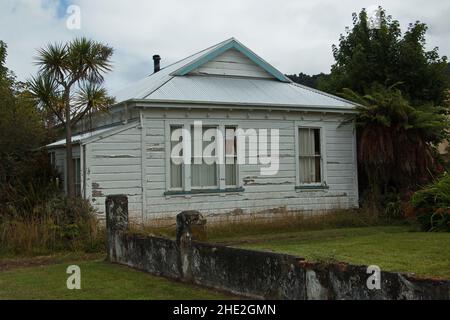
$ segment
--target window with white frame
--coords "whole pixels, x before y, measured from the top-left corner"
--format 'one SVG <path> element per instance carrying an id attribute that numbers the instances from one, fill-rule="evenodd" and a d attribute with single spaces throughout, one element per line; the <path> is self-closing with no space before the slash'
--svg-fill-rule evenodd
<path id="1" fill-rule="evenodd" d="M 318 184 L 322 182 L 322 165 L 321 142 L 321 133 L 319 128 L 300 128 L 298 130 L 298 146 L 299 184 Z"/>
<path id="2" fill-rule="evenodd" d="M 201 131 L 195 134 L 195 127 L 190 123 L 188 124 L 172 124 L 169 126 L 170 138 L 168 157 L 170 157 L 168 165 L 169 175 L 168 179 L 169 183 L 169 191 L 198 190 L 202 190 L 230 188 L 236 187 L 238 183 L 237 172 L 238 172 L 237 165 L 236 126 L 222 126 L 213 124 L 203 125 Z M 183 150 L 178 153 L 173 151 L 175 146 L 179 145 L 183 140 L 183 134 L 174 131 L 178 129 L 186 129 L 190 131 L 191 145 L 191 162 L 188 167 L 182 163 L 183 155 Z M 223 133 L 224 140 L 220 145 L 216 140 L 219 135 L 219 131 Z M 197 155 L 195 148 L 201 148 L 201 156 Z M 174 155 L 180 159 L 176 164 L 173 160 Z M 218 162 L 217 156 L 222 156 L 221 162 Z M 223 148 L 222 152 L 218 152 L 217 147 Z M 212 152 L 204 152 L 208 147 Z M 210 155 L 205 158 L 205 153 Z M 220 169 L 223 164 L 224 170 Z M 176 141 L 172 141 L 174 137 Z"/>

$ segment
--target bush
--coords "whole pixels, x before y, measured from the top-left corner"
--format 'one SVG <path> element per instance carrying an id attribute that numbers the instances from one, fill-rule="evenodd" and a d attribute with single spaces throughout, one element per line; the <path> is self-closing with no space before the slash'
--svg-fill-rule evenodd
<path id="1" fill-rule="evenodd" d="M 81 199 L 70 200 L 62 195 L 55 195 L 53 198 L 40 204 L 34 206 L 31 211 L 25 212 L 21 211 L 17 207 L 11 206 L 7 209 L 3 209 L 0 215 L 0 249 L 2 254 L 21 254 L 25 255 L 34 254 L 44 254 L 67 250 L 89 252 L 104 250 L 105 246 L 105 238 L 104 233 L 95 215 L 95 212 L 91 205 L 85 200 Z"/>
<path id="2" fill-rule="evenodd" d="M 430 231 L 445 231 L 450 232 L 450 175 L 446 173 L 443 177 L 433 184 L 417 192 L 413 195 L 411 203 L 415 210 L 417 219 L 423 230 Z"/>

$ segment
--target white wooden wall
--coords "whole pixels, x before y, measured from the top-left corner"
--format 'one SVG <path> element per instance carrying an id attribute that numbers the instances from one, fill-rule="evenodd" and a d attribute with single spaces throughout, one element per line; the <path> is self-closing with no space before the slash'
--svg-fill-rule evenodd
<path id="1" fill-rule="evenodd" d="M 357 207 L 358 203 L 356 167 L 355 133 L 352 126 L 338 127 L 343 116 L 337 114 L 309 113 L 273 111 L 199 110 L 151 108 L 144 111 L 142 119 L 143 128 L 136 126 L 85 145 L 86 159 L 86 180 L 83 185 L 86 190 L 86 195 L 98 211 L 100 216 L 104 215 L 105 197 L 111 194 L 127 194 L 129 201 L 129 217 L 136 219 L 169 218 L 184 210 L 198 210 L 208 215 L 227 213 L 237 209 L 250 213 L 270 209 L 284 207 L 289 210 L 321 211 L 325 210 Z M 166 152 L 168 127 L 170 123 L 192 122 L 195 120 L 203 120 L 205 124 L 235 125 L 243 129 L 263 129 L 278 128 L 280 135 L 280 170 L 276 176 L 266 177 L 260 175 L 260 165 L 239 165 L 239 183 L 246 191 L 240 192 L 209 194 L 175 195 L 165 196 L 164 192 L 168 190 Z M 323 142 L 324 179 L 330 188 L 325 190 L 296 190 L 296 169 L 295 132 L 299 126 L 321 127 L 323 135 Z M 60 149 L 56 156 L 56 161 L 65 161 L 64 149 Z M 74 148 L 74 155 L 79 156 L 79 148 Z"/>
<path id="2" fill-rule="evenodd" d="M 214 59 L 208 62 L 192 72 L 192 74 L 206 74 L 213 75 L 236 76 L 246 77 L 263 78 L 273 78 L 273 76 L 268 73 L 253 62 L 247 57 L 235 49 L 232 49 L 225 52 Z"/>
<path id="3" fill-rule="evenodd" d="M 352 126 L 339 127 L 341 116 L 332 115 L 277 112 L 210 111 L 152 110 L 145 113 L 144 127 L 145 131 L 145 148 L 146 152 L 145 167 L 146 182 L 144 186 L 146 209 L 144 216 L 146 218 L 173 216 L 183 210 L 198 210 L 210 214 L 230 212 L 235 209 L 241 209 L 245 212 L 252 212 L 285 206 L 289 209 L 310 210 L 321 210 L 356 207 L 358 202 L 355 154 L 355 136 Z M 201 120 L 211 124 L 237 125 L 241 128 L 278 128 L 280 132 L 280 170 L 277 175 L 270 177 L 260 176 L 260 165 L 239 165 L 240 184 L 246 191 L 238 193 L 224 193 L 204 195 L 191 195 L 163 196 L 167 189 L 165 152 L 167 138 L 165 129 L 167 124 L 179 121 Z M 324 163 L 326 174 L 325 180 L 330 189 L 316 191 L 296 190 L 295 132 L 297 125 L 323 127 L 325 148 Z"/>
<path id="4" fill-rule="evenodd" d="M 141 167 L 141 129 L 137 127 L 133 127 L 124 131 L 108 136 L 96 141 L 86 144 L 86 195 L 102 217 L 105 212 L 105 200 L 107 195 L 116 194 L 125 194 L 128 196 L 129 208 L 129 217 L 142 219 L 142 190 Z"/>

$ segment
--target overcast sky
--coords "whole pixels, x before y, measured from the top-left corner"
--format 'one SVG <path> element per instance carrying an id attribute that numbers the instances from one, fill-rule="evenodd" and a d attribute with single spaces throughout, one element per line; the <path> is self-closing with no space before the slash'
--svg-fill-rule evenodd
<path id="1" fill-rule="evenodd" d="M 310 74 L 328 72 L 332 63 L 331 44 L 337 43 L 339 35 L 352 24 L 351 13 L 367 7 L 381 5 L 396 19 L 400 21 L 404 31 L 409 23 L 419 20 L 429 25 L 427 48 L 440 47 L 440 55 L 448 55 L 450 51 L 450 1 L 444 0 L 377 1 L 373 0 L 338 1 L 334 0 L 284 0 L 280 1 L 268 0 L 135 0 L 131 1 L 105 0 L 0 0 L 0 39 L 8 44 L 7 66 L 14 71 L 20 80 L 25 80 L 37 71 L 32 59 L 37 49 L 50 42 L 65 41 L 83 35 L 108 44 L 114 47 L 114 71 L 106 77 L 106 87 L 113 91 L 152 72 L 152 54 L 161 54 L 163 66 L 231 37 L 235 37 L 282 72 L 288 74 L 303 72 Z M 78 5 L 81 11 L 81 29 L 67 29 L 67 6 Z"/>

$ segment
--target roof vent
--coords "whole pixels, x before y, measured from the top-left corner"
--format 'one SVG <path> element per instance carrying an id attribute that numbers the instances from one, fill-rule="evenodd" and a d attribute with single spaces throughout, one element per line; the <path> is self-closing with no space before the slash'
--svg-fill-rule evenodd
<path id="1" fill-rule="evenodd" d="M 154 73 L 158 72 L 159 70 L 160 72 L 160 63 L 161 57 L 158 55 L 153 55 L 154 67 Z"/>

